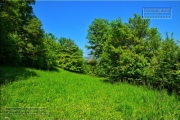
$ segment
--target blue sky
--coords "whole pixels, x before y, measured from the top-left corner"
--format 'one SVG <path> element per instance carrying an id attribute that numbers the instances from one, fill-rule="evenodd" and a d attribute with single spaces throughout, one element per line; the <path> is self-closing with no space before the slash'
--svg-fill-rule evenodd
<path id="1" fill-rule="evenodd" d="M 135 13 L 142 15 L 142 8 L 147 7 L 171 7 L 172 9 L 172 19 L 151 19 L 150 22 L 150 27 L 154 27 L 158 28 L 159 32 L 161 33 L 162 37 L 165 35 L 165 32 L 172 33 L 173 31 L 174 35 L 174 39 L 176 40 L 180 40 L 180 1 L 165 1 L 163 2 L 149 1 L 139 2 L 141 1 L 136 2 L 128 1 L 102 1 L 88 1 L 90 2 L 84 1 L 66 1 L 68 2 L 62 1 L 36 1 L 36 3 L 33 7 L 34 12 L 37 17 L 39 18 L 43 25 L 43 29 L 47 32 L 53 33 L 56 37 L 60 38 L 61 37 L 71 38 L 83 51 L 84 52 L 84 56 L 87 56 L 88 52 L 88 51 L 85 47 L 88 41 L 86 38 L 87 34 L 88 26 L 91 25 L 92 21 L 96 18 L 101 18 L 109 20 L 109 21 L 114 20 L 120 17 L 125 24 L 126 21 L 127 23 L 129 18 L 132 18 Z"/>

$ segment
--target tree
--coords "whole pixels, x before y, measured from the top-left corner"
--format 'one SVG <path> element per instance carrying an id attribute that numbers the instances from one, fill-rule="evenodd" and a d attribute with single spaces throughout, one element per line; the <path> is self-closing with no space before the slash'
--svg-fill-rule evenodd
<path id="1" fill-rule="evenodd" d="M 96 56 L 94 57 L 99 58 L 103 51 L 102 52 L 103 44 L 106 42 L 109 30 L 108 25 L 108 21 L 103 19 L 95 19 L 89 27 L 87 38 L 89 41 L 87 42 L 90 44 L 85 46 L 92 51 L 91 52 L 90 54 Z"/>
<path id="2" fill-rule="evenodd" d="M 43 38 L 44 32 L 42 28 L 41 29 L 42 25 L 41 23 L 37 18 L 33 18 L 27 22 L 23 27 L 23 33 L 22 35 L 23 43 L 20 47 L 19 45 L 19 49 L 22 49 L 23 58 L 22 60 L 22 64 L 26 65 L 24 66 L 29 66 L 33 67 L 38 66 L 37 60 L 39 56 L 39 54 L 41 50 L 40 46 L 43 44 Z"/>
<path id="3" fill-rule="evenodd" d="M 21 15 L 19 12 L 19 5 L 17 1 L 3 1 L 1 0 L 0 3 L 1 4 L 0 9 L 1 13 L 0 11 L 0 64 L 10 64 L 14 65 L 18 63 L 20 60 L 20 56 L 18 52 L 18 48 L 16 45 L 16 39 L 20 40 L 18 34 L 17 29 L 19 28 L 18 26 L 21 21 L 20 17 Z"/>
<path id="4" fill-rule="evenodd" d="M 18 65 L 23 63 L 25 65 L 29 66 L 33 66 L 34 64 L 35 59 L 34 54 L 37 53 L 37 46 L 42 43 L 41 39 L 43 35 L 43 31 L 41 28 L 41 24 L 39 20 L 37 19 L 33 13 L 32 4 L 36 4 L 34 0 L 24 1 L 20 1 L 14 0 L 16 1 L 1 1 L 0 4 L 1 2 L 0 11 L 1 9 L 0 18 L 0 29 L 1 37 L 0 42 L 1 48 L 0 53 L 1 55 L 0 64 L 5 64 Z"/>
<path id="5" fill-rule="evenodd" d="M 102 54 L 101 53 L 100 58 L 98 61 L 97 67 L 98 71 L 98 75 L 104 76 L 108 75 L 110 78 L 115 80 L 127 78 L 128 79 L 140 79 L 145 76 L 144 75 L 144 68 L 148 66 L 149 65 L 144 55 L 145 46 L 143 41 L 147 35 L 143 35 L 146 33 L 141 31 L 140 32 L 141 28 L 148 28 L 148 21 L 142 20 L 136 13 L 134 18 L 129 20 L 129 24 L 126 24 L 122 23 L 121 19 L 119 18 L 111 22 L 110 22 L 108 27 L 109 31 L 107 35 L 107 38 L 103 45 Z M 139 32 L 136 31 L 136 29 L 139 29 Z M 135 24 L 140 24 L 142 25 L 137 25 Z M 138 36 L 142 35 L 141 36 L 141 37 Z"/>
<path id="6" fill-rule="evenodd" d="M 179 47 L 176 42 L 175 44 L 173 37 L 173 33 L 171 37 L 171 39 L 168 35 L 168 33 L 166 33 L 166 37 L 165 40 L 162 41 L 161 44 L 160 50 L 158 54 L 158 64 L 159 66 L 157 70 L 156 71 L 156 78 L 154 82 L 156 82 L 156 86 L 158 86 L 162 88 L 166 88 L 169 92 L 175 91 L 179 93 L 180 93 L 180 84 L 179 73 L 180 67 L 179 62 L 180 64 L 179 57 Z"/>
<path id="7" fill-rule="evenodd" d="M 45 33 L 43 38 L 43 42 L 39 47 L 38 56 L 36 62 L 36 68 L 49 69 L 53 69 L 58 66 L 58 50 L 60 47 L 60 45 L 56 42 L 57 38 L 51 33 Z"/>
<path id="8" fill-rule="evenodd" d="M 64 38 L 60 38 L 59 41 L 60 47 L 58 57 L 59 65 L 60 67 L 65 69 L 68 70 L 75 72 L 84 73 L 85 71 L 85 66 L 86 68 L 85 61 L 82 56 L 83 54 L 82 50 L 80 50 L 76 44 L 70 39 Z"/>
<path id="9" fill-rule="evenodd" d="M 133 33 L 135 37 L 136 36 L 139 40 L 146 37 L 147 35 L 149 25 L 150 21 L 149 19 L 142 19 L 139 15 L 135 14 L 134 13 L 134 18 L 130 18 L 128 22 L 129 27 Z"/>

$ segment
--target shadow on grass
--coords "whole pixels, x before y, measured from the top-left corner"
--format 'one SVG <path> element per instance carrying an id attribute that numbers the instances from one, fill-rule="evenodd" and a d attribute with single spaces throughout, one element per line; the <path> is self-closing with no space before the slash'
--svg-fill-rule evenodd
<path id="1" fill-rule="evenodd" d="M 14 81 L 21 80 L 25 80 L 31 77 L 39 76 L 35 73 L 37 72 L 32 71 L 22 67 L 14 67 L 0 66 L 0 85 L 6 84 Z"/>
<path id="2" fill-rule="evenodd" d="M 100 80 L 104 83 L 108 83 L 113 84 L 116 83 L 114 81 L 107 78 Z"/>
<path id="3" fill-rule="evenodd" d="M 50 69 L 44 68 L 40 68 L 40 69 L 33 67 L 30 68 L 39 70 L 48 71 L 59 72 L 59 68 L 58 70 L 59 67 L 49 68 Z"/>
<path id="4" fill-rule="evenodd" d="M 109 78 L 105 78 L 107 79 L 103 79 L 102 81 L 103 83 L 114 84 L 118 84 L 116 85 L 123 83 L 129 84 L 135 86 L 143 86 L 150 90 L 154 90 L 163 91 L 163 90 L 167 91 L 167 94 L 171 96 L 171 95 L 175 95 L 178 100 L 180 100 L 180 93 L 177 89 L 177 91 L 174 90 L 173 92 L 172 90 L 167 88 L 168 87 L 159 87 L 159 86 L 154 84 L 146 83 L 143 84 L 142 82 L 135 80 L 134 79 L 134 83 L 131 79 L 131 81 L 125 80 L 120 80 L 122 79 L 116 80 L 111 79 Z"/>
<path id="5" fill-rule="evenodd" d="M 121 78 L 116 79 L 110 78 L 106 77 L 108 78 L 104 78 L 102 81 L 103 83 L 114 84 L 127 83 L 129 82 L 127 81 L 119 79 Z"/>

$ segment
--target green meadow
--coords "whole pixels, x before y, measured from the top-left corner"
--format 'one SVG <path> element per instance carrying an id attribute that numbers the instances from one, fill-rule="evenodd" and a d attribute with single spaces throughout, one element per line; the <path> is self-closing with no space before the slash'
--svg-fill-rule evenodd
<path id="1" fill-rule="evenodd" d="M 161 91 L 150 89 L 144 86 L 136 86 L 125 83 L 115 83 L 105 82 L 105 78 L 94 77 L 92 76 L 74 73 L 59 69 L 52 71 L 45 71 L 28 68 L 18 67 L 0 67 L 0 78 L 1 84 L 0 88 L 1 92 L 1 100 L 0 104 L 1 108 L 1 120 L 7 119 L 8 120 L 76 120 L 107 120 L 111 119 L 116 120 L 130 120 L 134 119 L 151 120 L 176 120 L 180 119 L 180 102 L 175 94 L 171 95 L 164 90 Z"/>

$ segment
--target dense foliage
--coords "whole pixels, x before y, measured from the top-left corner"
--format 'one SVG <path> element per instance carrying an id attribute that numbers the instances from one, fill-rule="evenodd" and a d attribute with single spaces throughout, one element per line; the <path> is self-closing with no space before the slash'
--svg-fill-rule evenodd
<path id="1" fill-rule="evenodd" d="M 89 27 L 87 38 L 89 39 L 89 43 L 86 47 L 91 50 L 91 55 L 95 57 L 96 64 L 92 64 L 92 68 L 96 68 L 96 70 L 92 69 L 96 75 L 109 77 L 112 81 L 126 81 L 131 83 L 140 84 L 148 84 L 160 89 L 166 88 L 169 92 L 175 91 L 180 93 L 180 58 L 179 53 L 180 46 L 174 41 L 173 36 L 169 37 L 167 32 L 165 39 L 162 39 L 159 32 L 158 32 L 157 28 L 149 28 L 150 20 L 146 19 L 142 19 L 139 15 L 135 14 L 134 17 L 129 19 L 128 23 L 123 23 L 120 18 L 110 22 L 106 20 L 102 19 L 95 19 Z"/>
<path id="2" fill-rule="evenodd" d="M 82 49 L 81 51 L 76 44 L 71 39 L 61 38 L 59 40 L 61 50 L 60 48 L 58 58 L 60 67 L 64 68 L 64 69 L 80 73 L 86 73 L 86 68 L 84 67 L 86 67 L 84 58 L 82 57 L 83 55 Z"/>
<path id="3" fill-rule="evenodd" d="M 62 68 L 76 72 L 84 73 L 87 71 L 86 68 L 85 61 L 82 56 L 82 52 L 74 42 L 70 39 L 60 38 L 59 43 L 57 38 L 51 33 L 45 33 L 42 27 L 41 21 L 34 15 L 33 10 L 31 5 L 36 3 L 34 0 L 23 1 L 16 0 L 10 1 L 6 1 L 2 0 L 4 1 L 0 1 L 0 39 L 0 65 L 4 65 L 23 66 L 33 67 L 41 69 L 52 69 L 58 66 Z"/>

